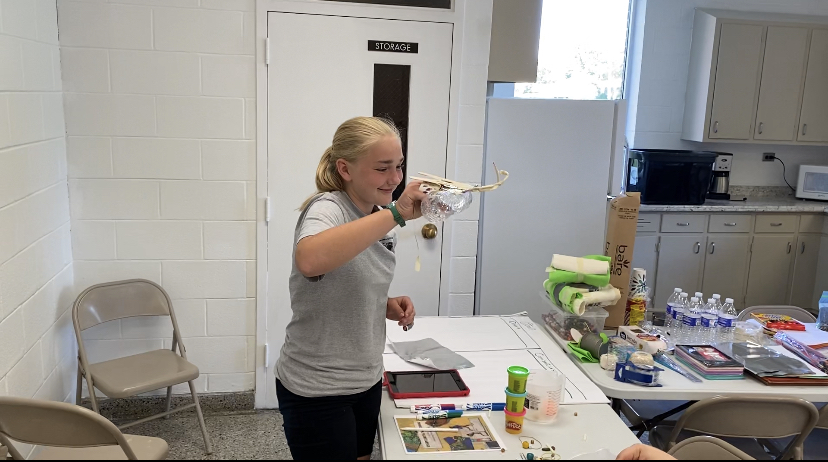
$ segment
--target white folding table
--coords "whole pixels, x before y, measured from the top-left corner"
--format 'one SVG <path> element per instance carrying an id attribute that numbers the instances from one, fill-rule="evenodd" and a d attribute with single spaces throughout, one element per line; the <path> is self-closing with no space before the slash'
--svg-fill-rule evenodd
<path id="1" fill-rule="evenodd" d="M 592 401 L 597 394 L 603 404 L 585 403 L 562 405 L 556 421 L 547 425 L 526 421 L 521 436 L 506 434 L 504 412 L 490 412 L 489 419 L 507 449 L 504 453 L 475 451 L 444 454 L 406 454 L 393 416 L 411 416 L 410 410 L 397 407 L 394 401 L 384 392 L 380 415 L 379 436 L 383 459 L 415 459 L 432 458 L 457 460 L 468 459 L 519 459 L 529 451 L 522 448 L 519 436 L 538 438 L 543 444 L 554 446 L 564 459 L 604 449 L 616 454 L 639 441 L 607 403 L 606 399 L 578 368 L 573 366 L 542 328 L 525 316 L 505 317 L 514 333 L 515 339 L 498 337 L 498 326 L 492 317 L 466 317 L 418 318 L 416 325 L 409 335 L 399 333 L 397 324 L 389 324 L 389 341 L 403 341 L 433 338 L 441 344 L 478 361 L 475 368 L 459 371 L 472 391 L 491 388 L 491 382 L 496 382 L 505 388 L 507 380 L 505 368 L 486 372 L 483 377 L 480 372 L 489 370 L 484 363 L 487 356 L 495 356 L 508 350 L 528 349 L 535 352 L 543 351 L 551 364 L 566 375 L 570 385 L 585 392 L 579 396 L 581 401 Z M 402 366 L 398 357 L 392 356 L 389 349 L 386 355 L 386 363 L 397 368 Z M 405 370 L 421 370 L 420 366 L 410 364 Z"/>

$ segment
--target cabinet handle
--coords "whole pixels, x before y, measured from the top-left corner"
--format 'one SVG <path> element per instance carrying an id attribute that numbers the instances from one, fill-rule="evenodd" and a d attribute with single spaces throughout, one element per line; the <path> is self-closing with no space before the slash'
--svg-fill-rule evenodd
<path id="1" fill-rule="evenodd" d="M 714 133 L 718 133 L 719 122 L 717 121 L 714 122 L 713 131 Z"/>
<path id="2" fill-rule="evenodd" d="M 783 223 L 770 223 L 770 226 L 775 227 L 779 227 L 783 225 Z"/>
<path id="3" fill-rule="evenodd" d="M 676 222 L 677 226 L 684 227 L 690 226 L 690 223 L 688 222 L 684 223 L 677 223 Z"/>
<path id="4" fill-rule="evenodd" d="M 788 242 L 787 251 L 788 254 L 790 254 L 792 250 L 792 243 L 790 242 Z"/>
<path id="5" fill-rule="evenodd" d="M 714 254 L 715 250 L 715 243 L 711 243 L 711 245 L 710 252 L 709 252 L 711 255 Z"/>
<path id="6" fill-rule="evenodd" d="M 695 254 L 699 254 L 700 252 L 700 242 L 698 242 L 695 244 L 695 248 L 694 252 Z"/>
<path id="7" fill-rule="evenodd" d="M 806 135 L 807 128 L 807 124 L 803 124 L 802 130 L 802 134 L 803 136 Z"/>
<path id="8" fill-rule="evenodd" d="M 763 132 L 763 124 L 764 123 L 760 122 L 758 128 L 758 134 L 760 134 L 760 136 Z"/>
<path id="9" fill-rule="evenodd" d="M 805 250 L 805 246 L 806 246 L 805 242 L 802 242 L 801 245 L 801 252 L 799 253 L 804 254 Z"/>
<path id="10" fill-rule="evenodd" d="M 734 227 L 738 224 L 734 222 L 732 223 L 726 223 L 723 225 L 730 227 Z"/>

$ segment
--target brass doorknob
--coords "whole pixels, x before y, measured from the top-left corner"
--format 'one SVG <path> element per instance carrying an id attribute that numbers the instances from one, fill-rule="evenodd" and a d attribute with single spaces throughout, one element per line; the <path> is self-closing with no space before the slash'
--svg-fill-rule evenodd
<path id="1" fill-rule="evenodd" d="M 427 223 L 429 224 L 424 225 L 422 229 L 422 236 L 426 239 L 433 239 L 437 237 L 438 233 L 438 229 L 436 225 L 431 223 Z"/>

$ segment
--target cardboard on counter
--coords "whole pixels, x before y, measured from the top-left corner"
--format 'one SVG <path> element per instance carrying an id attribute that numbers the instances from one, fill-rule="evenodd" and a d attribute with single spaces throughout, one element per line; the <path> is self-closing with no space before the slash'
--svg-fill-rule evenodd
<path id="1" fill-rule="evenodd" d="M 629 294 L 631 270 L 640 204 L 640 193 L 629 192 L 618 196 L 610 202 L 609 214 L 606 235 L 604 255 L 612 258 L 610 284 L 621 291 L 621 299 L 614 305 L 605 307 L 609 314 L 606 323 L 606 327 L 616 327 L 624 325 L 626 302 Z"/>

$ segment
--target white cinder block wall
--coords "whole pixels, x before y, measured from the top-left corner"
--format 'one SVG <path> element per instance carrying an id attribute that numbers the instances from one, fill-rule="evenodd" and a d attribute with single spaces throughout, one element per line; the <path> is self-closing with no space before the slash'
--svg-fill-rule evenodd
<path id="1" fill-rule="evenodd" d="M 62 401 L 74 399 L 75 347 L 69 310 L 74 296 L 65 149 L 65 131 L 61 90 L 57 20 L 55 0 L 3 0 L 0 4 L 0 396 L 5 395 Z"/>
<path id="2" fill-rule="evenodd" d="M 203 373 L 196 384 L 198 392 L 224 392 L 254 389 L 255 279 L 255 130 L 254 0 L 132 0 L 86 1 L 58 0 L 60 46 L 68 139 L 67 150 L 75 278 L 79 290 L 99 282 L 130 278 L 144 278 L 161 283 L 172 297 L 189 358 Z M 85 336 L 92 362 L 170 346 L 171 331 L 165 318 L 116 321 L 94 328 Z"/>
<path id="3" fill-rule="evenodd" d="M 456 152 L 449 152 L 447 163 L 447 176 L 458 181 L 476 184 L 482 182 L 484 132 L 486 113 L 486 97 L 492 14 L 492 0 L 466 0 L 463 19 L 463 35 L 460 65 L 460 103 Z M 441 291 L 441 315 L 472 315 L 474 311 L 474 301 L 477 255 L 478 229 L 480 210 L 480 196 L 476 195 L 470 209 L 445 223 L 445 231 L 451 235 L 450 262 L 443 262 L 443 272 L 449 276 L 443 279 Z"/>
<path id="4" fill-rule="evenodd" d="M 628 140 L 633 148 L 700 149 L 735 153 L 731 182 L 735 185 L 785 186 L 782 176 L 782 167 L 778 162 L 762 163 L 761 152 L 775 152 L 788 166 L 788 182 L 795 184 L 800 164 L 828 165 L 825 147 L 757 145 L 722 143 L 699 143 L 681 140 L 685 93 L 690 55 L 694 8 L 709 8 L 818 16 L 828 16 L 828 3 L 824 0 L 771 0 L 759 2 L 752 0 L 635 0 L 637 8 L 647 10 L 642 24 L 641 15 L 634 15 L 633 49 L 641 52 L 640 58 L 633 60 L 630 65 L 639 67 L 640 81 L 630 83 L 637 88 L 627 94 L 637 99 L 629 104 Z M 643 38 L 637 38 L 640 34 L 643 27 Z"/>

